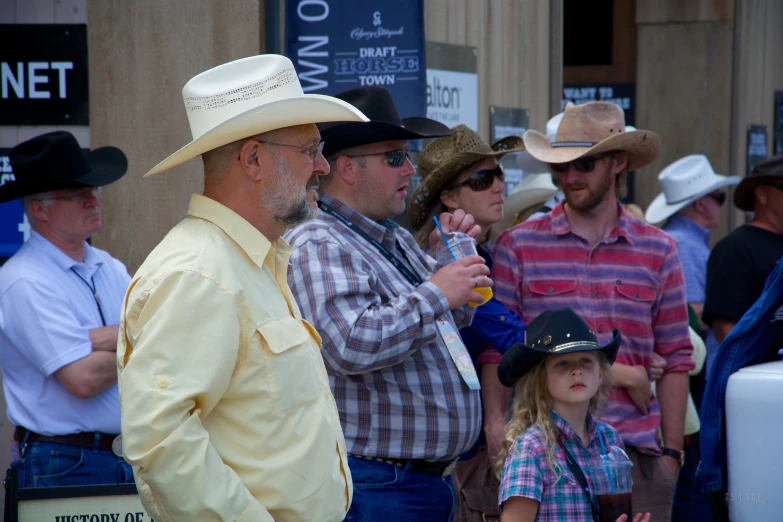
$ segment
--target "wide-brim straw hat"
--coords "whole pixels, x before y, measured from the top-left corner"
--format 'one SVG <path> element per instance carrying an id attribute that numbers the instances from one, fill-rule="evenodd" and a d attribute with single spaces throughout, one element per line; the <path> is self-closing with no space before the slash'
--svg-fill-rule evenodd
<path id="1" fill-rule="evenodd" d="M 369 121 L 362 113 L 350 104 L 330 96 L 311 94 L 304 94 L 292 63 L 289 59 L 280 55 L 268 54 L 244 58 L 221 65 L 197 75 L 185 84 L 182 92 L 193 140 L 165 159 L 144 175 L 150 176 L 169 169 L 204 153 L 230 143 L 269 131 L 298 125 L 338 121 Z"/>
<path id="2" fill-rule="evenodd" d="M 628 171 L 635 170 L 653 161 L 660 150 L 660 140 L 656 133 L 644 130 L 626 131 L 624 112 L 618 105 L 607 102 L 591 102 L 581 105 L 567 104 L 555 138 L 551 140 L 545 135 L 535 130 L 525 131 L 524 138 L 526 147 L 532 157 L 547 164 L 556 163 L 566 163 L 585 156 L 590 156 L 612 151 L 624 151 L 628 157 Z"/>
<path id="3" fill-rule="evenodd" d="M 413 229 L 420 229 L 433 207 L 439 200 L 439 192 L 449 181 L 470 166 L 488 157 L 502 158 L 505 154 L 525 150 L 522 138 L 518 136 L 508 136 L 489 145 L 476 133 L 466 125 L 458 125 L 452 129 L 450 136 L 434 139 L 421 152 L 418 159 L 418 167 L 422 182 L 413 194 L 408 211 L 409 220 Z"/>
<path id="4" fill-rule="evenodd" d="M 783 184 L 783 155 L 778 155 L 758 163 L 748 177 L 743 178 L 736 188 L 734 195 L 734 205 L 740 209 L 747 211 L 753 211 L 755 205 L 754 190 L 758 185 Z"/>
<path id="5" fill-rule="evenodd" d="M 705 155 L 690 155 L 676 161 L 663 169 L 659 175 L 659 181 L 662 191 L 651 203 L 645 213 L 645 220 L 651 223 L 659 223 L 686 207 L 698 199 L 719 189 L 728 186 L 735 185 L 742 180 L 737 176 L 725 176 L 716 174 Z"/>
<path id="6" fill-rule="evenodd" d="M 554 184 L 550 173 L 542 173 L 538 174 L 526 174 L 520 182 L 515 186 L 511 195 L 506 198 L 504 205 L 504 216 L 502 220 L 496 224 L 498 230 L 504 230 L 510 226 L 515 220 L 517 215 L 524 210 L 536 205 L 540 205 L 547 201 L 558 189 Z"/>

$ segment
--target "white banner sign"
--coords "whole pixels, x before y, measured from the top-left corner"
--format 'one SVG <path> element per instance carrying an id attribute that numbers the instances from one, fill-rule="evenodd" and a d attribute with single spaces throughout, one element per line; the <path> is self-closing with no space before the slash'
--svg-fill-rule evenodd
<path id="1" fill-rule="evenodd" d="M 478 131 L 478 77 L 476 73 L 459 72 L 427 68 L 426 72 L 427 84 L 427 117 L 440 122 L 451 128 L 459 124 L 464 124 L 474 130 Z"/>

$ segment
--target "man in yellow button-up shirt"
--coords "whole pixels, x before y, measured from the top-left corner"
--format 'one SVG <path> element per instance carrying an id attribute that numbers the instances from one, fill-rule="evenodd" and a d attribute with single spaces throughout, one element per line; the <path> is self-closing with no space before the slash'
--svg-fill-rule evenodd
<path id="1" fill-rule="evenodd" d="M 315 122 L 366 119 L 349 104 L 323 96 L 303 95 L 290 61 L 280 56 L 269 55 L 248 58 L 217 67 L 194 78 L 182 90 L 195 140 L 147 173 L 152 175 L 203 153 L 205 169 L 204 195 L 192 195 L 187 217 L 173 229 L 151 253 L 130 284 L 122 312 L 118 352 L 123 454 L 133 468 L 142 503 L 156 522 L 189 521 L 342 521 L 351 502 L 352 486 L 339 419 L 319 350 L 321 338 L 303 318 L 286 282 L 290 248 L 280 236 L 285 229 L 312 216 L 315 211 L 313 184 L 329 170 Z"/>

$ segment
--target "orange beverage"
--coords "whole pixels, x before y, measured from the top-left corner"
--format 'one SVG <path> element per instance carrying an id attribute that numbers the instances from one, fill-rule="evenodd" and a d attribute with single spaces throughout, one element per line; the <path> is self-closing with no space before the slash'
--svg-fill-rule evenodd
<path id="1" fill-rule="evenodd" d="M 479 287 L 474 289 L 474 292 L 480 294 L 484 296 L 484 300 L 480 302 L 468 302 L 469 306 L 476 307 L 480 306 L 490 300 L 493 296 L 493 292 L 491 287 Z"/>

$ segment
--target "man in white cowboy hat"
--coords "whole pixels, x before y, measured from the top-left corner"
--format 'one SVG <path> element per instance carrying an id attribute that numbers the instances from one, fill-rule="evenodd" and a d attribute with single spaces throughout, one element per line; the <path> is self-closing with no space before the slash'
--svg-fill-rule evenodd
<path id="1" fill-rule="evenodd" d="M 541 312 L 569 305 L 591 325 L 601 343 L 607 342 L 616 327 L 625 334 L 614 370 L 616 385 L 603 418 L 619 430 L 634 465 L 634 507 L 639 511 L 653 513 L 654 520 L 669 520 L 675 481 L 681 462 L 689 371 L 693 365 L 683 281 L 675 241 L 660 230 L 628 215 L 618 200 L 626 173 L 652 162 L 661 146 L 656 134 L 644 130 L 626 131 L 622 108 L 609 102 L 595 102 L 577 106 L 567 105 L 554 141 L 531 129 L 524 134 L 527 149 L 533 157 L 548 164 L 559 177 L 566 199 L 545 216 L 508 229 L 496 242 L 493 272 L 497 298 L 512 310 L 518 311 L 527 324 Z M 656 399 L 651 393 L 651 381 L 658 376 Z M 665 366 L 653 364 L 655 353 L 665 360 Z M 657 434 L 660 427 L 664 436 L 662 447 Z"/>
<path id="2" fill-rule="evenodd" d="M 352 484 L 338 415 L 319 350 L 320 336 L 302 317 L 286 282 L 290 247 L 280 237 L 285 230 L 315 213 L 312 184 L 330 169 L 321 152 L 323 144 L 315 122 L 367 120 L 350 104 L 328 96 L 304 95 L 290 59 L 276 55 L 259 55 L 227 63 L 195 76 L 182 90 L 194 140 L 153 168 L 147 175 L 157 174 L 202 154 L 205 176 L 204 195 L 192 195 L 187 217 L 170 231 L 148 257 L 131 282 L 124 304 L 117 352 L 122 413 L 122 451 L 133 467 L 143 505 L 156 521 L 278 521 L 343 520 L 351 501 Z"/>
<path id="3" fill-rule="evenodd" d="M 703 316 L 705 322 L 713 328 L 707 340 L 707 360 L 708 368 L 715 356 L 717 347 L 745 313 L 762 294 L 767 279 L 783 255 L 783 156 L 775 156 L 756 165 L 750 176 L 743 178 L 735 190 L 734 203 L 740 210 L 753 211 L 753 218 L 746 224 L 737 228 L 716 244 L 710 256 L 707 267 L 706 294 Z M 778 328 L 763 362 L 780 360 L 776 352 L 783 347 L 783 328 Z"/>
<path id="4" fill-rule="evenodd" d="M 442 268 L 419 248 L 411 234 L 390 220 L 405 210 L 406 187 L 415 172 L 408 158 L 407 140 L 449 135 L 449 128 L 428 118 L 400 118 L 388 91 L 380 87 L 359 87 L 336 95 L 369 115 L 370 123 L 347 123 L 320 126 L 332 172 L 321 180 L 318 218 L 288 231 L 285 236 L 294 249 L 289 280 L 305 316 L 316 325 L 324 340 L 323 353 L 344 431 L 355 488 L 349 521 L 444 521 L 451 518 L 454 501 L 450 473 L 458 456 L 472 446 L 480 433 L 481 415 L 477 375 L 456 330 L 472 321 L 475 309 L 466 305 L 484 300 L 473 289 L 490 285 L 489 271 L 480 255 L 464 256 Z M 478 235 L 479 229 L 471 217 L 462 212 L 443 216 L 444 232 L 456 230 Z M 467 365 L 454 362 L 467 358 Z M 445 249 L 441 241 L 436 250 Z"/>
<path id="5" fill-rule="evenodd" d="M 116 368 L 116 347 L 121 304 L 130 278 L 124 265 L 106 252 L 91 246 L 86 241 L 102 229 L 99 196 L 103 187 L 121 178 L 127 170 L 127 158 L 117 147 L 104 147 L 84 153 L 75 138 L 64 130 L 39 135 L 14 147 L 9 154 L 15 180 L 0 186 L 0 203 L 20 198 L 32 229 L 29 240 L 0 269 L 0 358 L 8 418 L 15 426 L 16 453 L 13 457 L 19 488 L 48 487 L 133 482 L 131 467 L 112 452 L 112 442 L 120 432 L 120 413 Z"/>
<path id="6" fill-rule="evenodd" d="M 719 224 L 720 210 L 727 198 L 726 192 L 720 189 L 735 185 L 742 179 L 737 176 L 723 176 L 715 173 L 706 155 L 690 155 L 676 161 L 662 170 L 658 178 L 662 191 L 651 203 L 645 213 L 645 219 L 652 224 L 660 223 L 668 219 L 662 229 L 674 238 L 677 243 L 685 284 L 687 301 L 701 321 L 705 295 L 707 261 L 710 254 L 710 230 Z"/>

